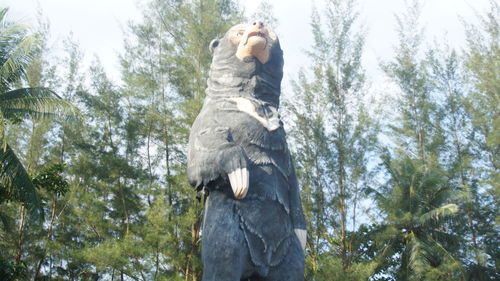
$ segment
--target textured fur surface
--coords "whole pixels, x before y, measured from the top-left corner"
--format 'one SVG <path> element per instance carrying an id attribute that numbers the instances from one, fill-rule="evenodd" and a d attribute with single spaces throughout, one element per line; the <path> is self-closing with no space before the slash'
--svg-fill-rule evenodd
<path id="1" fill-rule="evenodd" d="M 306 229 L 295 172 L 286 141 L 286 135 L 278 114 L 280 87 L 283 74 L 283 55 L 277 38 L 267 41 L 270 53 L 268 62 L 263 63 L 251 56 L 240 59 L 235 56 L 238 46 L 233 39 L 246 25 L 238 25 L 229 30 L 223 38 L 213 43 L 214 52 L 204 105 L 191 130 L 188 155 L 188 179 L 196 189 L 208 192 L 202 236 L 202 256 L 204 268 L 203 281 L 241 280 L 303 280 L 304 256 L 299 240 L 294 233 L 294 229 Z M 236 199 L 227 177 L 229 173 L 245 167 L 250 173 L 248 192 L 243 199 Z"/>

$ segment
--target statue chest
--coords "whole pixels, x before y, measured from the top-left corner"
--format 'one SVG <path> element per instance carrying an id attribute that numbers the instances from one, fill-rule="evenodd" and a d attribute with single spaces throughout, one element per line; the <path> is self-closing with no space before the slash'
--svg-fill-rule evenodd
<path id="1" fill-rule="evenodd" d="M 215 116 L 215 121 L 219 126 L 228 127 L 230 141 L 233 141 L 243 146 L 253 145 L 267 150 L 287 152 L 286 135 L 277 108 L 267 103 L 253 99 L 241 97 L 228 97 L 214 101 L 209 101 L 209 106 L 212 111 L 210 115 Z"/>

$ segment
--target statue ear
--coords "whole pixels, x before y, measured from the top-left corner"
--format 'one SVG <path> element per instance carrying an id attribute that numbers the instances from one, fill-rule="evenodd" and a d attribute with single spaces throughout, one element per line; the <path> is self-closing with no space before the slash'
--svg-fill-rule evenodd
<path id="1" fill-rule="evenodd" d="M 209 46 L 209 50 L 212 54 L 214 50 L 219 44 L 219 39 L 214 39 L 210 42 Z"/>

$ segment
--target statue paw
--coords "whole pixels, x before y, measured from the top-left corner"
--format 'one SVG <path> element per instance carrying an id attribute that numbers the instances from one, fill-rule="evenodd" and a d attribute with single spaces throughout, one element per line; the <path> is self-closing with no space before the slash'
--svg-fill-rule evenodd
<path id="1" fill-rule="evenodd" d="M 248 191 L 249 185 L 249 173 L 247 169 L 248 168 L 239 168 L 229 173 L 228 176 L 234 195 L 237 199 L 243 199 L 246 195 Z"/>

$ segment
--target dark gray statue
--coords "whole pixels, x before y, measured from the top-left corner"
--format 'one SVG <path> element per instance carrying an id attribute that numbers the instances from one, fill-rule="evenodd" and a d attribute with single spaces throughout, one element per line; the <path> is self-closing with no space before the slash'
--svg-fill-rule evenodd
<path id="1" fill-rule="evenodd" d="M 193 124 L 189 140 L 188 165 L 188 177 L 191 184 L 198 190 L 208 195 L 205 205 L 202 240 L 203 281 L 271 280 L 288 281 L 303 280 L 304 268 L 304 249 L 306 237 L 305 222 L 300 201 L 299 190 L 294 168 L 287 145 L 283 125 L 278 114 L 279 100 L 283 70 L 283 55 L 277 36 L 265 28 L 262 22 L 258 21 L 249 24 L 242 24 L 232 27 L 223 38 L 212 41 L 210 48 L 214 53 L 203 108 Z"/>

